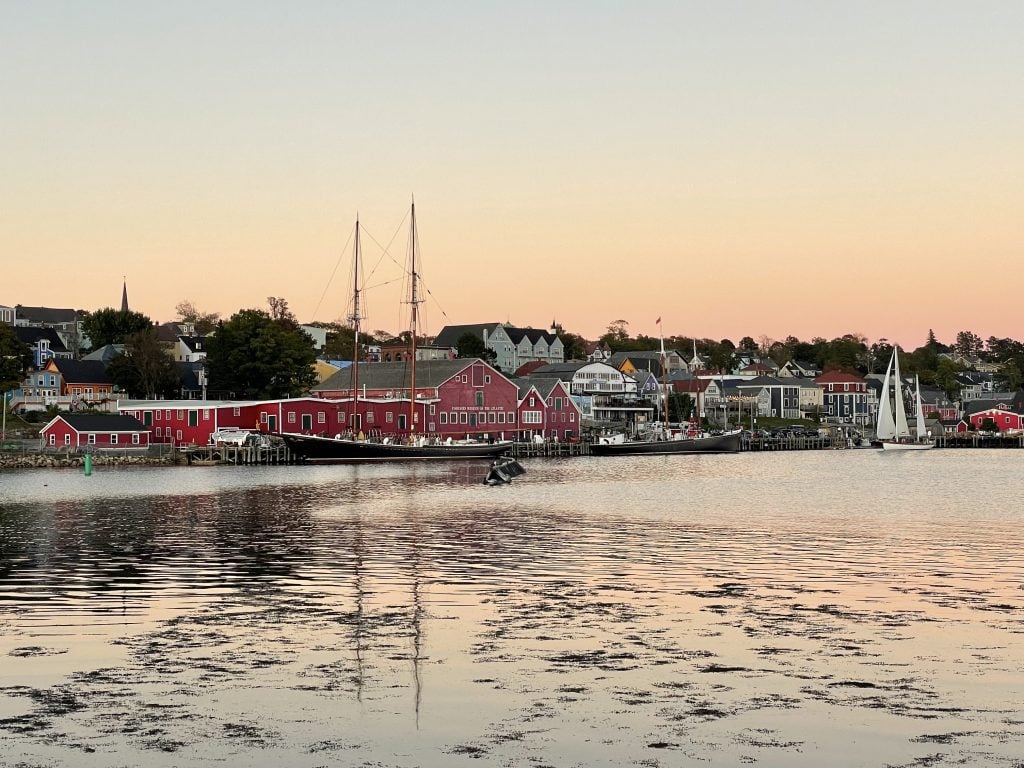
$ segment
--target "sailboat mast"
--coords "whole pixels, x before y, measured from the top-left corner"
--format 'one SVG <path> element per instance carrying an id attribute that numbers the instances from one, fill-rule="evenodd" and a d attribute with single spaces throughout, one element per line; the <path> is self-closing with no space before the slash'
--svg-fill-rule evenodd
<path id="1" fill-rule="evenodd" d="M 411 436 L 415 431 L 416 359 L 416 352 L 418 316 L 418 305 L 421 301 L 418 294 L 418 277 L 416 261 L 417 239 L 418 239 L 415 214 L 415 204 L 413 201 L 411 211 L 411 230 L 410 239 L 411 261 L 411 279 L 410 302 L 411 306 L 410 337 L 411 370 L 410 383 L 410 405 L 409 428 Z"/>
<path id="2" fill-rule="evenodd" d="M 662 369 L 662 391 L 663 421 L 664 427 L 667 431 L 669 421 L 667 379 L 667 362 L 665 354 L 663 332 L 659 321 L 660 343 L 660 362 Z"/>
<path id="3" fill-rule="evenodd" d="M 360 230 L 359 219 L 357 214 L 354 243 L 353 270 L 353 311 L 349 318 L 354 331 L 354 339 L 351 382 L 352 387 L 353 425 L 357 421 L 358 411 L 358 405 L 359 341 L 361 317 L 360 262 Z"/>

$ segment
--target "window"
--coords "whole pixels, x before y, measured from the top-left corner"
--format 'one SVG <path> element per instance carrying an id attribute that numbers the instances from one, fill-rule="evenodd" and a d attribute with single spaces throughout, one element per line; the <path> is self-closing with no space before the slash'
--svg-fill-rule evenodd
<path id="1" fill-rule="evenodd" d="M 210 419 L 210 410 L 208 409 L 203 409 L 203 420 L 205 421 L 209 421 Z M 265 421 L 265 417 L 264 415 L 263 421 Z"/>
<path id="2" fill-rule="evenodd" d="M 458 423 L 458 414 L 454 411 L 452 411 L 450 415 L 450 423 L 454 424 Z"/>
<path id="3" fill-rule="evenodd" d="M 844 383 L 844 392 L 848 392 L 849 390 L 849 385 L 848 383 Z"/>
<path id="4" fill-rule="evenodd" d="M 155 436 L 159 439 L 162 435 L 162 428 L 160 427 L 156 427 L 155 432 Z"/>
<path id="5" fill-rule="evenodd" d="M 317 424 L 326 424 L 326 412 L 317 412 Z"/>
<path id="6" fill-rule="evenodd" d="M 296 415 L 294 411 L 292 411 L 287 413 L 287 421 L 290 425 L 296 423 Z"/>
<path id="7" fill-rule="evenodd" d="M 490 375 L 486 375 L 485 374 L 484 379 L 485 384 L 490 384 L 491 382 L 491 377 Z"/>
<path id="8" fill-rule="evenodd" d="M 183 420 L 185 416 L 184 413 L 184 409 L 177 409 L 176 412 L 176 419 L 179 420 Z"/>
<path id="9" fill-rule="evenodd" d="M 188 410 L 188 425 L 193 427 L 198 425 L 198 410 Z"/>
<path id="10" fill-rule="evenodd" d="M 529 405 L 530 407 L 534 407 L 535 405 L 535 398 L 531 396 L 529 400 Z"/>
<path id="11" fill-rule="evenodd" d="M 64 443 L 66 446 L 71 444 L 71 437 L 70 433 L 68 433 L 64 435 Z"/>
<path id="12" fill-rule="evenodd" d="M 389 411 L 387 411 L 385 415 L 386 424 L 387 423 L 393 423 L 393 412 Z"/>
<path id="13" fill-rule="evenodd" d="M 492 424 L 496 423 L 496 413 L 492 411 L 493 412 L 488 412 L 487 417 L 487 419 L 488 423 L 492 423 Z"/>
<path id="14" fill-rule="evenodd" d="M 468 413 L 464 411 L 459 413 L 459 424 L 468 424 Z"/>
<path id="15" fill-rule="evenodd" d="M 429 414 L 431 415 L 435 415 L 435 406 L 436 405 L 432 404 L 429 407 Z"/>
<path id="16" fill-rule="evenodd" d="M 338 422 L 341 423 L 345 423 L 346 419 L 346 412 L 344 411 L 339 411 L 338 414 Z"/>
<path id="17" fill-rule="evenodd" d="M 542 424 L 542 413 L 539 411 L 524 411 L 523 414 L 522 424 Z"/>
<path id="18" fill-rule="evenodd" d="M 507 417 L 507 423 L 512 424 L 516 423 L 515 414 L 514 412 L 508 412 Z"/>
<path id="19" fill-rule="evenodd" d="M 88 436 L 87 443 L 91 445 L 96 443 L 96 434 L 91 432 Z"/>
<path id="20" fill-rule="evenodd" d="M 180 441 L 182 438 L 182 431 L 180 430 L 176 430 L 176 440 Z"/>
<path id="21" fill-rule="evenodd" d="M 368 411 L 366 415 L 366 419 L 368 424 L 373 424 L 374 422 L 374 415 L 373 411 Z"/>
<path id="22" fill-rule="evenodd" d="M 830 383 L 828 386 L 829 390 L 829 392 L 833 392 L 834 390 L 834 384 Z"/>
<path id="23" fill-rule="evenodd" d="M 569 420 L 570 422 L 574 422 L 575 418 L 574 420 L 575 415 L 574 412 L 570 411 L 569 414 Z"/>
<path id="24" fill-rule="evenodd" d="M 234 407 L 233 410 L 233 415 L 236 416 L 240 416 L 240 407 Z"/>
<path id="25" fill-rule="evenodd" d="M 110 437 L 110 445 L 114 445 L 118 444 L 119 440 L 119 435 L 117 434 L 111 434 Z"/>
<path id="26" fill-rule="evenodd" d="M 140 444 L 140 435 L 137 433 L 133 433 L 132 436 L 132 443 L 136 445 Z"/>
<path id="27" fill-rule="evenodd" d="M 499 425 L 500 424 L 504 424 L 505 422 L 505 412 L 498 412 L 497 417 Z"/>
<path id="28" fill-rule="evenodd" d="M 448 421 L 448 412 L 441 412 L 439 415 L 440 424 L 445 425 Z"/>
<path id="29" fill-rule="evenodd" d="M 166 409 L 164 412 L 165 416 L 164 415 L 165 420 L 171 420 L 171 413 L 170 409 Z"/>
<path id="30" fill-rule="evenodd" d="M 475 396 L 476 402 L 477 407 L 483 407 L 484 403 L 484 394 L 482 391 L 478 391 Z"/>
<path id="31" fill-rule="evenodd" d="M 52 433 L 48 436 L 48 443 L 51 447 L 56 445 L 56 435 Z"/>

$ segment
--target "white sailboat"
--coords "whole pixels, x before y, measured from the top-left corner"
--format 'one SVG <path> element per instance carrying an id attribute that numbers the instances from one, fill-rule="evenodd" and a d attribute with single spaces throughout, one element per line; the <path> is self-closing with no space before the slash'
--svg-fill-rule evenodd
<path id="1" fill-rule="evenodd" d="M 899 365 L 898 348 L 894 348 L 884 379 L 876 429 L 876 436 L 883 450 L 927 450 L 935 447 L 935 443 L 927 434 L 920 392 L 919 379 L 915 376 L 915 399 L 916 409 L 914 434 L 910 429 L 906 418 Z M 892 379 L 895 392 L 892 403 L 890 403 L 890 383 Z"/>

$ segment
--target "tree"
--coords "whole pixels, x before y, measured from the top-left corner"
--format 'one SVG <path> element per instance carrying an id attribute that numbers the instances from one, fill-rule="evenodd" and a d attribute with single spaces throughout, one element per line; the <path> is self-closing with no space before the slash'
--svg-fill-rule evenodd
<path id="1" fill-rule="evenodd" d="M 689 421 L 695 406 L 692 396 L 688 393 L 671 392 L 668 397 L 669 420 L 677 422 Z"/>
<path id="2" fill-rule="evenodd" d="M 32 350 L 18 338 L 13 328 L 5 324 L 0 324 L 0 392 L 5 392 L 21 385 L 27 371 L 32 365 Z"/>
<path id="3" fill-rule="evenodd" d="M 149 399 L 154 399 L 160 396 L 173 397 L 180 389 L 181 377 L 175 362 L 167 353 L 158 339 L 155 328 L 150 328 L 132 335 L 126 340 L 124 354 L 117 356 L 110 363 L 106 372 L 113 382 L 132 396 Z"/>
<path id="4" fill-rule="evenodd" d="M 207 313 L 201 312 L 190 300 L 186 299 L 177 304 L 175 310 L 181 323 L 191 323 L 196 334 L 204 336 L 210 333 L 215 329 L 220 318 L 220 313 Z"/>
<path id="5" fill-rule="evenodd" d="M 270 307 L 270 316 L 272 320 L 288 327 L 297 328 L 298 324 L 296 317 L 290 310 L 286 299 L 279 297 L 269 296 L 267 300 Z"/>
<path id="6" fill-rule="evenodd" d="M 87 316 L 82 323 L 83 334 L 88 338 L 92 349 L 97 349 L 108 344 L 124 344 L 128 337 L 153 326 L 152 320 L 145 315 L 137 312 L 117 310 L 110 308 L 103 308 Z"/>
<path id="7" fill-rule="evenodd" d="M 1024 383 L 1024 374 L 1021 367 L 1016 358 L 1009 358 L 999 369 L 995 377 L 1000 387 L 1008 391 L 1015 392 L 1020 389 Z"/>
<path id="8" fill-rule="evenodd" d="M 558 337 L 562 340 L 564 351 L 564 359 L 568 361 L 571 360 L 583 360 L 586 356 L 586 341 L 582 336 L 564 331 L 560 325 L 556 327 Z"/>
<path id="9" fill-rule="evenodd" d="M 313 343 L 309 336 L 296 327 L 291 328 L 284 322 L 274 320 L 268 313 L 253 309 L 240 311 L 220 325 L 216 333 L 207 339 L 207 368 L 210 388 L 248 398 L 274 398 L 303 395 L 317 382 L 313 367 L 316 357 Z"/>
<path id="10" fill-rule="evenodd" d="M 732 370 L 735 357 L 735 348 L 730 339 L 723 339 L 722 341 L 714 345 L 707 351 L 708 363 L 713 371 L 724 373 Z"/>
<path id="11" fill-rule="evenodd" d="M 466 332 L 457 339 L 456 346 L 457 355 L 461 358 L 478 358 L 493 364 L 496 360 L 496 353 L 492 350 L 486 347 L 481 337 L 471 332 Z"/>
<path id="12" fill-rule="evenodd" d="M 738 350 L 748 353 L 752 353 L 758 351 L 758 344 L 751 336 L 744 336 L 740 341 L 738 345 Z"/>

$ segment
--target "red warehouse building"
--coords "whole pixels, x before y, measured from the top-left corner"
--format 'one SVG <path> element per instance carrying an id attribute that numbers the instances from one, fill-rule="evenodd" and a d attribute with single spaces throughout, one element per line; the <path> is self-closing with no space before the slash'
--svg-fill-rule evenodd
<path id="1" fill-rule="evenodd" d="M 148 428 L 137 419 L 128 415 L 105 414 L 61 414 L 54 418 L 40 430 L 41 439 L 46 447 L 65 447 L 79 451 L 107 449 L 147 449 L 151 440 Z"/>
<path id="2" fill-rule="evenodd" d="M 566 383 L 558 379 L 548 378 L 515 379 L 518 388 L 519 398 L 519 427 L 517 438 L 527 440 L 539 435 L 548 439 L 571 441 L 580 439 L 581 410 L 571 398 Z"/>

